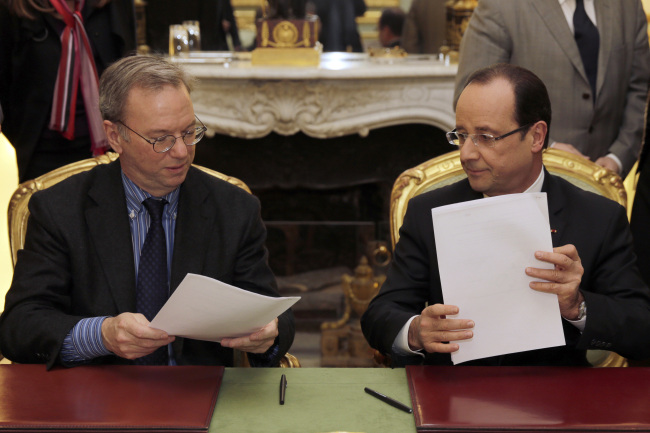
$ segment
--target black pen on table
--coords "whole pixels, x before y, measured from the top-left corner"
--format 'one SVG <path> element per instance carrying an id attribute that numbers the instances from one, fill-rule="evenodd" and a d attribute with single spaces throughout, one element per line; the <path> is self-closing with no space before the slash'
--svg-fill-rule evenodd
<path id="1" fill-rule="evenodd" d="M 412 409 L 405 405 L 385 395 L 375 391 L 369 388 L 365 387 L 365 392 L 375 397 L 396 408 L 408 413 L 412 413 Z"/>
<path id="2" fill-rule="evenodd" d="M 280 388 L 279 401 L 280 405 L 284 405 L 286 392 L 287 382 L 285 374 L 282 374 L 281 377 L 280 384 Z"/>

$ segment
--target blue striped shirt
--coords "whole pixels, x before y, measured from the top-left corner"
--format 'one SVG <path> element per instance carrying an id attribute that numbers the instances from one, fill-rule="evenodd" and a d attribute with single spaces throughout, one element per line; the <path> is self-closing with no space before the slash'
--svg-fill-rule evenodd
<path id="1" fill-rule="evenodd" d="M 66 336 L 60 354 L 62 363 L 67 366 L 85 362 L 94 358 L 111 354 L 103 344 L 101 332 L 101 325 L 108 316 L 81 319 Z M 136 284 L 141 251 L 150 223 L 150 217 L 142 202 L 152 196 L 137 186 L 122 173 L 122 179 L 126 197 L 127 210 L 129 217 L 136 274 Z M 163 226 L 166 236 L 168 271 L 168 281 L 170 276 L 174 242 L 174 234 L 180 190 L 178 188 L 163 197 L 169 202 L 164 206 L 163 217 Z M 170 363 L 174 363 L 173 356 L 170 356 Z M 172 355 L 170 346 L 170 355 Z"/>

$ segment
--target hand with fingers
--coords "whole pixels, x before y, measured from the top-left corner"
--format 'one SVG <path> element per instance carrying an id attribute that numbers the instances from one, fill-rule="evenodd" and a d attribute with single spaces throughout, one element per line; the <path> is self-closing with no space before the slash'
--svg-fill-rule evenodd
<path id="1" fill-rule="evenodd" d="M 250 353 L 265 353 L 273 344 L 279 333 L 278 330 L 278 319 L 276 318 L 261 329 L 249 335 L 235 338 L 226 338 L 222 339 L 220 344 L 225 347 L 227 347 Z"/>
<path id="2" fill-rule="evenodd" d="M 413 350 L 419 350 L 423 349 L 427 352 L 451 353 L 457 351 L 460 347 L 453 341 L 465 340 L 473 337 L 473 333 L 470 329 L 474 327 L 474 322 L 466 319 L 448 319 L 446 315 L 456 315 L 460 312 L 458 306 L 439 304 L 434 304 L 424 309 L 421 314 L 414 319 L 409 326 L 408 337 L 409 347 Z"/>
<path id="3" fill-rule="evenodd" d="M 595 162 L 597 162 L 595 163 L 614 172 L 620 174 L 620 168 L 618 164 L 616 163 L 614 159 L 608 156 L 598 158 Z"/>
<path id="4" fill-rule="evenodd" d="M 526 269 L 526 274 L 532 277 L 547 281 L 534 281 L 529 284 L 531 288 L 541 292 L 552 293 L 557 295 L 562 317 L 569 320 L 575 320 L 579 315 L 579 307 L 584 298 L 579 289 L 584 270 L 582 265 L 575 245 L 568 244 L 560 247 L 554 248 L 552 252 L 536 251 L 535 256 L 538 260 L 555 265 L 553 269 L 542 269 L 530 267 Z"/>
<path id="5" fill-rule="evenodd" d="M 169 344 L 175 340 L 175 336 L 170 336 L 165 332 L 161 330 L 149 327 L 149 322 L 144 315 L 137 313 L 123 313 L 115 317 L 109 317 L 103 321 L 101 329 L 103 342 L 106 348 L 116 355 L 126 359 L 136 359 L 150 354 L 160 347 Z"/>

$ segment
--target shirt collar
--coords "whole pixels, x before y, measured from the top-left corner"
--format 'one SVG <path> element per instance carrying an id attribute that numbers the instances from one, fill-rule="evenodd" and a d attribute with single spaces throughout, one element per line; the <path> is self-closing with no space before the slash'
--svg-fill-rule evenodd
<path id="1" fill-rule="evenodd" d="M 566 19 L 569 27 L 572 33 L 574 32 L 573 17 L 576 7 L 576 0 L 558 0 L 559 4 Z M 586 14 L 595 26 L 599 26 L 598 25 L 595 8 L 594 0 L 584 0 L 584 6 Z"/>
<path id="2" fill-rule="evenodd" d="M 141 202 L 153 196 L 140 188 L 121 171 L 122 179 L 126 197 L 127 206 L 127 210 L 130 218 L 134 218 L 141 210 L 143 206 Z M 178 205 L 180 188 L 178 187 L 161 198 L 166 199 L 168 203 L 165 207 L 164 213 L 169 217 L 175 218 Z"/>

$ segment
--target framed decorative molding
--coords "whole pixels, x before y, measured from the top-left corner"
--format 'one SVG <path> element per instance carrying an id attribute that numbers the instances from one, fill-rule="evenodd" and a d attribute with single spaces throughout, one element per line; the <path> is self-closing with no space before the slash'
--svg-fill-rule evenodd
<path id="1" fill-rule="evenodd" d="M 452 130 L 455 120 L 452 104 L 456 66 L 444 64 L 429 56 L 411 56 L 403 60 L 377 61 L 364 54 L 350 55 L 345 59 L 337 58 L 342 53 L 323 53 L 320 67 L 287 68 L 269 67 L 253 67 L 245 60 L 217 63 L 195 58 L 174 60 L 182 65 L 200 81 L 192 96 L 195 111 L 208 128 L 208 134 L 222 134 L 244 138 L 259 138 L 274 132 L 283 135 L 292 135 L 301 132 L 316 138 L 328 138 L 352 134 L 367 135 L 371 129 L 395 125 L 413 123 L 429 124 L 445 130 Z"/>

